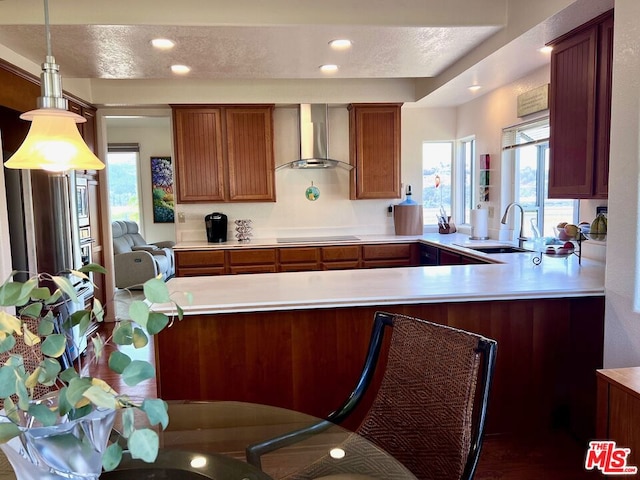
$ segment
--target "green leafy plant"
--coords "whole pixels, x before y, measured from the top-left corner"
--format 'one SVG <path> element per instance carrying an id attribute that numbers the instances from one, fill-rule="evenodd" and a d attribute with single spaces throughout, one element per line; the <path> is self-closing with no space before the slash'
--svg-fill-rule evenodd
<path id="1" fill-rule="evenodd" d="M 74 276 L 89 281 L 88 273 L 101 274 L 106 273 L 104 268 L 94 263 L 62 275 L 39 274 L 23 282 L 13 280 L 18 272 L 13 272 L 0 289 L 0 320 L 0 352 L 6 359 L 0 367 L 0 397 L 4 402 L 5 415 L 12 421 L 0 423 L 0 442 L 5 442 L 20 434 L 26 417 L 32 419 L 43 426 L 50 426 L 65 419 L 73 420 L 86 415 L 97 408 L 123 409 L 121 435 L 132 458 L 153 462 L 158 455 L 159 439 L 157 432 L 151 428 L 137 428 L 134 422 L 135 410 L 143 412 L 151 426 L 159 426 L 164 430 L 168 424 L 167 404 L 161 399 L 144 399 L 139 401 L 115 390 L 104 380 L 90 376 L 80 364 L 63 369 L 60 360 L 67 346 L 67 337 L 56 325 L 56 311 L 66 302 L 79 302 L 70 278 Z M 146 346 L 150 336 L 157 334 L 172 323 L 175 317 L 181 321 L 183 314 L 181 307 L 171 299 L 167 286 L 160 278 L 153 278 L 143 284 L 144 300 L 132 300 L 129 309 L 130 319 L 116 319 L 110 339 L 95 334 L 91 339 L 93 362 L 107 361 L 110 369 L 121 377 L 126 385 L 133 386 L 155 376 L 155 369 L 149 362 L 130 358 L 127 354 L 115 348 L 106 359 L 105 346 L 107 342 L 139 348 Z M 105 310 L 99 300 L 94 298 L 92 308 L 75 311 L 63 320 L 63 331 L 78 326 L 81 335 L 85 335 L 92 322 L 103 322 Z M 121 461 L 123 450 L 119 442 L 113 442 L 103 454 L 103 468 L 112 471 Z M 57 402 L 55 406 L 45 406 L 35 401 L 41 391 L 57 390 Z M 153 311 L 153 304 L 173 304 L 176 314 L 171 316 Z M 8 312 L 6 307 L 15 307 L 15 314 Z"/>

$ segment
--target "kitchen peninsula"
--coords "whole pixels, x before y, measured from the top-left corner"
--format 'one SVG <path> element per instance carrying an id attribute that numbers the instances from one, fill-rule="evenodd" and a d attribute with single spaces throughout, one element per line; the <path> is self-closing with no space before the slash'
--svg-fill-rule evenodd
<path id="1" fill-rule="evenodd" d="M 382 310 L 410 315 L 480 333 L 498 341 L 498 357 L 487 428 L 488 433 L 517 431 L 534 433 L 564 426 L 583 439 L 594 435 L 596 387 L 595 369 L 602 367 L 604 311 L 604 265 L 584 258 L 580 266 L 576 255 L 565 258 L 544 258 L 538 266 L 532 262 L 533 253 L 482 254 L 464 247 L 467 236 L 437 235 L 418 237 L 359 237 L 361 243 L 425 243 L 492 263 L 483 264 L 356 269 L 174 278 L 167 283 L 180 303 L 180 292 L 190 292 L 194 298 L 192 305 L 184 305 L 185 319 L 159 335 L 156 345 L 160 396 L 166 399 L 232 399 L 272 404 L 323 416 L 338 406 L 354 385 L 364 361 L 374 312 Z M 250 248 L 274 246 L 267 242 L 253 241 Z M 194 245 L 177 245 L 177 251 L 194 249 Z M 225 249 L 224 245 L 204 245 L 199 248 Z M 364 412 L 373 395 L 360 406 Z M 232 244 L 227 249 L 249 248 Z"/>

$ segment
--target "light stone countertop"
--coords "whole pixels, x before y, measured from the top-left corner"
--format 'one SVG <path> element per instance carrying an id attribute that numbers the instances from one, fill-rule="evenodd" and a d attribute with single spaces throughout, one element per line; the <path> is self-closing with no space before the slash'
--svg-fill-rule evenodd
<path id="1" fill-rule="evenodd" d="M 454 245 L 469 243 L 467 235 L 448 235 L 427 234 L 418 237 L 374 236 L 359 236 L 361 243 L 416 241 L 436 245 L 495 262 L 490 264 L 388 268 L 324 271 L 268 273 L 261 274 L 174 278 L 167 283 L 177 302 L 181 304 L 186 315 L 214 313 L 225 313 L 404 304 L 506 300 L 540 298 L 556 298 L 604 295 L 604 263 L 583 258 L 580 266 L 577 255 L 561 258 L 543 256 L 539 266 L 532 263 L 533 253 L 485 254 Z M 242 246 L 258 247 L 293 245 L 289 244 L 274 244 L 273 240 L 253 241 Z M 181 294 L 187 292 L 193 295 L 193 304 L 186 305 Z M 472 242 L 476 244 L 493 245 L 507 243 L 492 240 Z M 322 245 L 318 243 L 302 243 L 307 246 Z M 225 248 L 223 243 L 209 248 Z M 178 248 L 189 249 L 189 245 L 181 244 Z M 199 248 L 208 248 L 205 242 Z M 158 310 L 170 311 L 169 307 Z"/>

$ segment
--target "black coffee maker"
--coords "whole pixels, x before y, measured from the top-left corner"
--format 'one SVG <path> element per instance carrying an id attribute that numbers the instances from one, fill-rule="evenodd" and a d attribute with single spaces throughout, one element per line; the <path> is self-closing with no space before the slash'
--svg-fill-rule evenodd
<path id="1" fill-rule="evenodd" d="M 207 239 L 209 243 L 219 243 L 227 241 L 227 216 L 224 214 L 215 212 L 205 216 L 205 220 Z"/>

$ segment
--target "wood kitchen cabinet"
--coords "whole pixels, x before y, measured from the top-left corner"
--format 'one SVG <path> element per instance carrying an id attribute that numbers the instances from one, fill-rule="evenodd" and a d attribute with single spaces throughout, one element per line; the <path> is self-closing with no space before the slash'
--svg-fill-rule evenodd
<path id="1" fill-rule="evenodd" d="M 312 271 L 320 269 L 320 249 L 317 247 L 292 247 L 290 248 L 280 248 L 278 253 L 279 259 L 279 271 Z"/>
<path id="2" fill-rule="evenodd" d="M 353 269 L 360 268 L 360 255 L 361 247 L 358 245 L 346 245 L 342 246 L 337 246 L 321 247 L 320 251 L 322 266 L 322 270 L 332 270 Z"/>
<path id="3" fill-rule="evenodd" d="M 618 448 L 629 448 L 630 452 L 627 458 L 627 465 L 637 466 L 640 462 L 640 407 L 640 367 L 597 370 L 597 407 L 596 440 L 608 440 L 615 441 Z"/>
<path id="4" fill-rule="evenodd" d="M 454 252 L 444 249 L 440 249 L 438 255 L 439 261 L 438 265 L 456 265 L 479 264 L 484 264 L 489 263 L 484 260 Z"/>
<path id="5" fill-rule="evenodd" d="M 68 110 L 87 119 L 85 123 L 78 123 L 77 125 L 83 139 L 91 151 L 97 155 L 96 142 L 96 109 L 88 106 L 80 104 L 68 99 Z"/>
<path id="6" fill-rule="evenodd" d="M 264 273 L 273 273 L 277 271 L 276 264 L 276 248 L 266 248 L 264 249 L 246 249 L 232 250 L 227 252 L 228 258 L 228 273 L 233 274 Z"/>
<path id="7" fill-rule="evenodd" d="M 402 243 L 400 244 L 387 244 L 365 245 L 362 248 L 362 267 L 367 268 L 392 267 L 415 266 L 419 264 L 419 247 L 417 243 Z"/>
<path id="8" fill-rule="evenodd" d="M 222 249 L 200 250 L 175 250 L 176 276 L 218 275 L 231 274 L 328 270 L 385 267 L 398 267 L 417 266 L 420 262 L 420 246 L 417 242 L 410 243 L 321 246 Z"/>
<path id="9" fill-rule="evenodd" d="M 350 171 L 350 199 L 368 199 L 401 198 L 400 161 L 401 119 L 400 112 L 402 104 L 350 104 L 349 108 L 350 116 L 350 162 L 355 168 Z"/>
<path id="10" fill-rule="evenodd" d="M 252 105 L 240 106 L 226 105 L 192 106 L 172 106 L 176 155 L 175 165 L 178 200 L 183 203 L 202 202 L 275 201 L 275 169 L 273 147 L 273 105 Z"/>
<path id="11" fill-rule="evenodd" d="M 613 55 L 613 11 L 609 11 L 552 42 L 550 100 L 550 143 L 549 198 L 607 198 L 608 189 L 612 65 Z"/>
<path id="12" fill-rule="evenodd" d="M 175 256 L 176 270 L 176 276 L 181 277 L 207 275 L 222 275 L 226 273 L 225 262 L 225 251 L 219 250 L 184 251 L 178 250 L 174 252 Z"/>
<path id="13" fill-rule="evenodd" d="M 102 225 L 103 215 L 100 197 L 101 183 L 98 171 L 94 170 L 78 170 L 76 173 L 77 181 L 86 185 L 86 195 L 88 215 L 83 218 L 79 218 L 80 227 L 88 227 L 90 255 L 88 261 L 104 266 L 103 230 Z M 85 118 L 86 122 L 77 124 L 80 134 L 89 148 L 94 154 L 98 156 L 96 141 L 97 133 L 96 128 L 96 109 L 91 106 L 68 99 L 68 110 Z M 95 285 L 93 297 L 97 299 L 104 305 L 106 304 L 105 276 L 101 274 L 91 274 L 92 281 Z M 82 243 L 87 240 L 81 238 L 81 247 L 87 246 Z"/>

